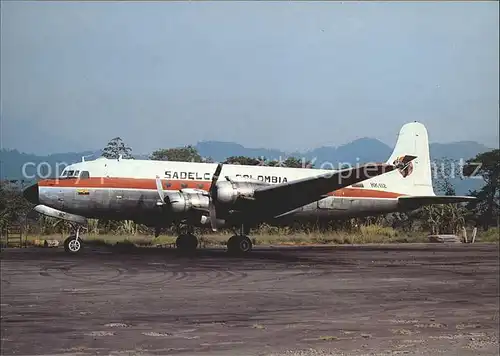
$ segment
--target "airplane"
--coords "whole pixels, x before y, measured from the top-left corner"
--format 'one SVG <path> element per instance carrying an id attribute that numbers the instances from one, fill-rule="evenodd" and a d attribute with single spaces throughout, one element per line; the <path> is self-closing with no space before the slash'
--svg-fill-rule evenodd
<path id="1" fill-rule="evenodd" d="M 418 122 L 410 122 L 401 127 L 394 150 L 386 163 L 373 163 L 337 170 L 259 166 L 127 159 L 109 159 L 101 157 L 94 160 L 75 163 L 66 167 L 58 178 L 41 180 L 25 189 L 22 195 L 35 205 L 34 210 L 45 215 L 68 221 L 75 231 L 64 241 L 64 250 L 69 253 L 80 253 L 83 243 L 80 232 L 89 218 L 123 220 L 131 220 L 155 228 L 156 237 L 164 227 L 175 226 L 179 234 L 175 246 L 182 252 L 194 252 L 198 245 L 198 239 L 193 233 L 194 227 L 211 227 L 214 232 L 220 227 L 232 227 L 236 233 L 227 240 L 227 251 L 233 254 L 246 254 L 252 250 L 252 242 L 248 236 L 250 229 L 261 223 L 280 224 L 313 219 L 333 219 L 382 214 L 400 211 L 408 212 L 426 205 L 467 202 L 476 198 L 468 196 L 438 196 L 433 192 L 428 136 L 425 126 Z"/>

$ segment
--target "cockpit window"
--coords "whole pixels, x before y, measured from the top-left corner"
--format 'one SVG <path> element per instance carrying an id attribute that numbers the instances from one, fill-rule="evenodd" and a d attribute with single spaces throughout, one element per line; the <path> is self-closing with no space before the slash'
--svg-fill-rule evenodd
<path id="1" fill-rule="evenodd" d="M 82 171 L 80 177 L 82 179 L 89 179 L 90 177 L 89 172 L 87 171 Z"/>
<path id="2" fill-rule="evenodd" d="M 78 178 L 80 174 L 81 171 L 83 175 L 84 171 L 85 172 L 87 173 L 87 177 L 86 177 L 87 179 L 89 175 L 87 171 L 73 170 L 65 168 L 62 172 L 60 176 L 62 178 Z"/>

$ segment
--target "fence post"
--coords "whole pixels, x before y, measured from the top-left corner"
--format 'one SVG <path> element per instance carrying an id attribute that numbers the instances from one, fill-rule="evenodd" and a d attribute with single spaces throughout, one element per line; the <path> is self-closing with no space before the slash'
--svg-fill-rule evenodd
<path id="1" fill-rule="evenodd" d="M 474 243 L 476 238 L 477 232 L 477 227 L 474 227 L 472 234 L 472 241 L 470 242 Z"/>

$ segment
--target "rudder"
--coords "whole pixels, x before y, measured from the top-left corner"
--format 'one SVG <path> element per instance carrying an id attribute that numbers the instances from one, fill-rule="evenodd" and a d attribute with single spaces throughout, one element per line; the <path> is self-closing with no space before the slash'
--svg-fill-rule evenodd
<path id="1" fill-rule="evenodd" d="M 387 162 L 392 164 L 397 160 L 406 155 L 412 155 L 417 157 L 404 168 L 398 170 L 400 191 L 410 195 L 435 195 L 433 190 L 432 183 L 431 165 L 429 149 L 429 143 L 427 130 L 423 124 L 418 122 L 412 122 L 404 125 L 401 129 L 393 152 Z"/>

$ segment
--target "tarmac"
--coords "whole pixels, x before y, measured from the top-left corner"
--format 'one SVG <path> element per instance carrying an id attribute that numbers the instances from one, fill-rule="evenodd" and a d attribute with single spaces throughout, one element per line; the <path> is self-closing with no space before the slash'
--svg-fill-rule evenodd
<path id="1" fill-rule="evenodd" d="M 194 257 L 180 257 L 171 249 L 144 248 L 127 250 L 87 248 L 80 256 L 67 255 L 61 248 L 4 249 L 1 253 L 1 355 L 288 355 L 498 355 L 499 321 L 499 249 L 495 244 L 402 244 L 349 246 L 256 248 L 248 257 L 232 258 L 222 249 L 202 249 Z"/>

